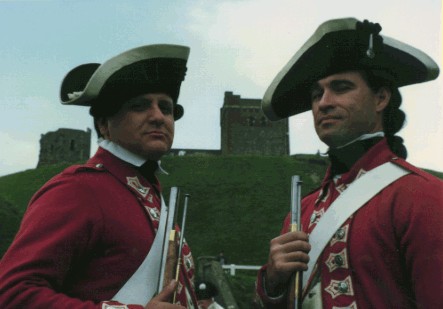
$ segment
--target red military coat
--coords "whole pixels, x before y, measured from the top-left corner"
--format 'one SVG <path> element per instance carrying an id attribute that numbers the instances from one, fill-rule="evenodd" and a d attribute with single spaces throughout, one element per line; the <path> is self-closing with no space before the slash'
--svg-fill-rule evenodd
<path id="1" fill-rule="evenodd" d="M 119 159 L 100 147 L 95 156 L 89 160 L 87 164 L 68 168 L 45 184 L 33 197 L 25 214 L 18 234 L 0 263 L 0 308 L 105 308 L 109 305 L 118 305 L 110 300 L 142 263 L 152 244 L 158 227 L 161 201 L 156 192 L 161 191 L 158 182 L 151 184 L 131 165 Z M 183 249 L 185 265 L 181 270 L 178 299 L 185 305 L 189 301 L 196 301 L 191 282 L 194 275 L 194 266 L 189 248 L 186 244 Z M 185 286 L 194 299 L 186 300 Z M 127 308 L 143 308 L 138 305 L 131 305 Z"/>
<path id="2" fill-rule="evenodd" d="M 326 210 L 347 186 L 367 171 L 389 161 L 402 166 L 411 171 L 409 175 L 404 176 L 380 192 L 346 221 L 331 240 L 320 257 L 317 266 L 320 272 L 323 308 L 443 308 L 443 181 L 409 164 L 392 153 L 384 139 L 371 148 L 351 169 L 337 180 L 332 180 L 329 169 L 320 188 L 302 199 L 302 229 L 309 234 Z M 286 308 L 285 298 L 273 299 L 266 296 L 261 280 L 264 267 L 258 277 L 257 293 L 268 308 Z M 290 218 L 288 214 L 282 233 L 287 232 Z"/>

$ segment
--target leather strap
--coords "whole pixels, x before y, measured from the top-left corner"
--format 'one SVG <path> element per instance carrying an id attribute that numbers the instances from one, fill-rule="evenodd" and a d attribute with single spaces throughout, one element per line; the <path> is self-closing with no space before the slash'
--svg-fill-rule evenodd
<path id="1" fill-rule="evenodd" d="M 136 304 L 145 306 L 157 291 L 159 282 L 158 278 L 159 274 L 162 255 L 162 247 L 166 233 L 165 233 L 167 214 L 167 208 L 162 196 L 161 201 L 161 210 L 159 226 L 153 243 L 149 252 L 142 263 L 136 271 L 131 277 L 112 299 L 123 304 Z"/>
<path id="2" fill-rule="evenodd" d="M 411 172 L 391 162 L 388 162 L 369 171 L 353 182 L 349 186 L 330 206 L 325 213 L 320 219 L 313 231 L 308 238 L 311 245 L 310 260 L 308 264 L 308 269 L 303 275 L 303 288 L 306 288 L 306 284 L 310 281 L 310 277 L 320 255 L 325 247 L 336 232 L 349 217 L 373 197 L 386 187 L 401 177 Z"/>

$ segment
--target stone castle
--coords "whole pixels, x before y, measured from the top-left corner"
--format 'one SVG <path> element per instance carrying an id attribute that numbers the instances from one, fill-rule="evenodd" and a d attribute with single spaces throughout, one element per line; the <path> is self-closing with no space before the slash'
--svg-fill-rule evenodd
<path id="1" fill-rule="evenodd" d="M 59 163 L 71 163 L 84 162 L 90 157 L 91 139 L 91 129 L 88 128 L 86 131 L 62 128 L 54 132 L 50 132 L 41 135 L 40 144 L 40 153 L 37 167 Z"/>
<path id="2" fill-rule="evenodd" d="M 289 128 L 288 119 L 272 122 L 267 119 L 261 109 L 261 99 L 247 99 L 228 91 L 224 95 L 224 102 L 220 112 L 221 140 L 221 150 L 191 149 L 171 149 L 171 155 L 190 155 L 197 154 L 220 155 L 267 155 L 274 156 L 289 155 Z"/>
<path id="3" fill-rule="evenodd" d="M 289 130 L 288 119 L 272 122 L 268 120 L 262 112 L 260 99 L 247 99 L 228 91 L 224 95 L 224 102 L 220 112 L 221 140 L 221 150 L 191 149 L 172 149 L 170 155 L 191 155 L 195 154 L 218 155 L 263 155 L 278 156 L 289 155 Z M 62 162 L 84 162 L 89 158 L 91 146 L 91 131 L 88 127 L 86 131 L 62 128 L 54 132 L 49 132 L 41 135 L 39 160 L 37 167 Z"/>
<path id="4" fill-rule="evenodd" d="M 239 95 L 235 95 L 231 92 L 225 92 L 224 103 L 221 109 L 221 151 L 222 155 L 236 155 L 241 154 L 264 155 L 289 155 L 289 134 L 288 119 L 272 122 L 267 119 L 261 109 L 261 99 L 242 99 Z"/>

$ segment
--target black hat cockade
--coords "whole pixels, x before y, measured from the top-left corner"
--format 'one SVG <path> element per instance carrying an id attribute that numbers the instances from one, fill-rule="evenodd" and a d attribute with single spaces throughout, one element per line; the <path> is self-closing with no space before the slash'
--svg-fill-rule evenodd
<path id="1" fill-rule="evenodd" d="M 198 300 L 206 299 L 210 299 L 214 297 L 218 294 L 215 285 L 210 282 L 206 281 L 202 282 L 198 282 L 195 286 L 195 292 Z"/>
<path id="2" fill-rule="evenodd" d="M 278 120 L 307 111 L 311 109 L 310 94 L 310 89 L 313 83 L 329 75 L 350 70 L 359 70 L 370 71 L 375 75 L 388 81 L 396 87 L 404 86 L 428 81 L 438 78 L 439 69 L 436 63 L 427 55 L 414 47 L 388 37 L 380 35 L 381 26 L 370 22 L 366 20 L 362 22 L 354 18 L 344 18 L 327 21 L 320 25 L 314 33 L 276 76 L 266 91 L 262 101 L 262 110 L 270 120 Z"/>
<path id="3" fill-rule="evenodd" d="M 91 107 L 90 113 L 94 116 L 109 116 L 115 114 L 126 101 L 141 94 L 159 92 L 168 94 L 174 100 L 174 119 L 178 121 L 183 115 L 184 111 L 182 106 L 177 103 L 181 84 L 185 77 L 186 71 L 186 65 L 189 55 L 190 49 L 185 46 L 162 44 L 137 47 L 120 54 L 101 64 L 95 63 L 84 64 L 76 67 L 65 76 L 61 86 L 60 95 L 62 104 L 87 106 Z"/>

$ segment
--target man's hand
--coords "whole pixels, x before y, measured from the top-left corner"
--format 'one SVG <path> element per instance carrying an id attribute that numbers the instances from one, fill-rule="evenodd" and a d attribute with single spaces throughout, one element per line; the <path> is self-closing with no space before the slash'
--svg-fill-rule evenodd
<path id="1" fill-rule="evenodd" d="M 307 264 L 309 261 L 309 256 L 308 254 L 311 248 L 310 244 L 308 242 L 308 237 L 306 233 L 298 231 L 283 234 L 271 240 L 270 245 L 270 249 L 268 261 L 265 278 L 266 286 L 265 288 L 269 295 L 277 295 L 284 290 L 286 284 L 292 274 L 296 271 L 304 271 L 308 269 Z"/>
<path id="2" fill-rule="evenodd" d="M 169 303 L 169 301 L 173 298 L 173 294 L 178 284 L 178 282 L 174 280 L 173 279 L 169 285 L 168 285 L 146 305 L 145 309 L 184 309 L 186 308 L 182 306 Z"/>

